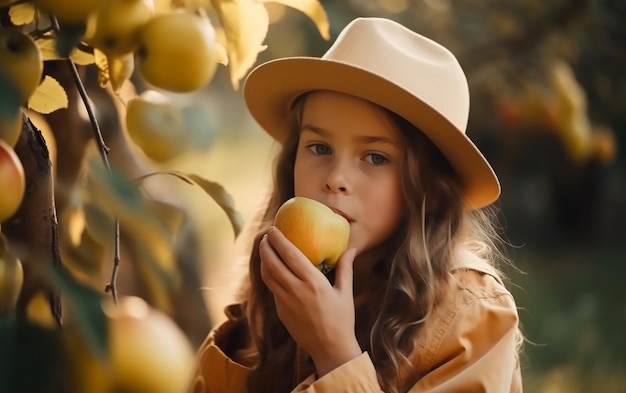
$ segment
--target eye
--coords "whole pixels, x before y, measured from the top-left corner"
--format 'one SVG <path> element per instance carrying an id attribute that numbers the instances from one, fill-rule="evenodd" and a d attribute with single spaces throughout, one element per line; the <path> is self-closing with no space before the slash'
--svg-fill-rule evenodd
<path id="1" fill-rule="evenodd" d="M 377 166 L 385 164 L 388 160 L 386 157 L 380 154 L 376 153 L 371 153 L 366 155 L 365 160 L 371 164 Z"/>
<path id="2" fill-rule="evenodd" d="M 310 150 L 315 154 L 318 155 L 326 155 L 331 154 L 331 152 L 330 148 L 326 145 L 318 143 L 314 143 L 306 147 Z"/>

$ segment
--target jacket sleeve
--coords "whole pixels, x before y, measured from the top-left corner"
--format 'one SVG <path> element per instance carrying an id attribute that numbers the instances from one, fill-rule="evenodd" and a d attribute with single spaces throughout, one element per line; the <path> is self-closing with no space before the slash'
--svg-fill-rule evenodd
<path id="1" fill-rule="evenodd" d="M 229 340 L 240 340 L 237 334 L 239 330 L 237 326 L 238 322 L 233 320 L 228 320 L 211 331 L 199 349 L 197 355 L 196 366 L 189 391 L 195 393 L 242 393 L 246 392 L 246 382 L 250 369 L 230 359 L 224 352 L 223 348 L 227 348 Z"/>
<path id="2" fill-rule="evenodd" d="M 442 317 L 443 322 L 438 329 L 434 329 L 431 342 L 439 344 L 426 348 L 425 357 L 430 357 L 430 368 L 409 391 L 409 393 L 447 393 L 458 392 L 487 393 L 521 393 L 522 387 L 518 351 L 521 334 L 518 329 L 518 315 L 515 303 L 511 294 L 497 283 L 491 275 L 483 275 L 479 280 L 493 281 L 487 285 L 488 290 L 475 291 L 471 288 L 462 288 L 463 296 L 460 305 Z M 466 274 L 481 275 L 477 271 Z"/>
<path id="3" fill-rule="evenodd" d="M 381 393 L 382 391 L 378 383 L 376 371 L 367 352 L 344 364 L 323 376 L 323 377 L 317 380 L 315 375 L 310 376 L 293 390 L 293 393 L 325 393 L 329 392 L 338 393 Z"/>
<path id="4" fill-rule="evenodd" d="M 513 297 L 492 276 L 476 272 L 461 273 L 472 277 L 470 281 L 484 281 L 473 287 L 462 287 L 452 291 L 453 295 L 434 314 L 418 340 L 424 344 L 419 345 L 411 357 L 416 367 L 421 370 L 421 378 L 412 386 L 408 387 L 408 393 L 457 393 L 461 392 L 476 393 L 521 393 L 521 378 L 517 354 L 518 330 L 518 316 Z M 321 393 L 331 392 L 342 393 L 378 393 L 383 392 L 377 380 L 376 371 L 368 354 L 365 353 L 316 380 L 314 374 L 303 382 L 292 392 Z"/>

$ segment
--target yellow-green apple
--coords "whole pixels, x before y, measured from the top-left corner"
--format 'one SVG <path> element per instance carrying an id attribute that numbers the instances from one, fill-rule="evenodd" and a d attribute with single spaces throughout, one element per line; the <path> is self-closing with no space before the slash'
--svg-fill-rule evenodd
<path id="1" fill-rule="evenodd" d="M 188 145 L 188 136 L 186 132 L 185 116 L 181 108 L 175 105 L 168 96 L 157 91 L 148 90 L 127 102 L 126 127 L 130 137 L 142 150 L 147 156 L 156 161 L 161 162 L 169 160 L 180 154 Z"/>
<path id="2" fill-rule="evenodd" d="M 350 226 L 348 220 L 327 206 L 313 199 L 302 197 L 293 197 L 282 204 L 278 210 L 274 220 L 274 225 L 283 232 L 286 237 L 319 269 L 325 273 L 334 268 L 340 257 L 347 248 L 350 234 Z"/>
<path id="3" fill-rule="evenodd" d="M 21 31 L 20 29 L 8 27 L 0 27 L 0 75 L 15 86 L 16 91 L 19 95 L 20 103 L 26 103 L 30 97 L 40 83 L 43 71 L 43 58 L 40 50 L 31 37 Z"/>
<path id="4" fill-rule="evenodd" d="M 0 139 L 0 191 L 0 223 L 11 217 L 18 209 L 24 196 L 25 190 L 25 175 L 23 166 L 19 158 L 13 149 L 4 141 Z"/>
<path id="5" fill-rule="evenodd" d="M 154 17 L 140 29 L 139 37 L 138 56 L 138 67 L 139 73 L 148 84 L 158 88 L 174 92 L 184 93 L 200 89 L 211 81 L 217 68 L 217 45 L 215 39 L 215 31 L 208 18 L 183 10 L 176 10 Z"/>
<path id="6" fill-rule="evenodd" d="M 66 329 L 64 344 L 66 358 L 64 374 L 69 393 L 113 393 L 117 392 L 134 393 L 185 393 L 189 387 L 195 360 L 195 353 L 189 341 L 183 332 L 169 316 L 151 307 L 140 297 L 127 296 L 119 299 L 119 303 L 115 304 L 112 299 L 106 299 L 102 304 L 108 326 L 108 344 L 106 359 L 100 359 L 75 330 Z"/>
<path id="7" fill-rule="evenodd" d="M 85 22 L 91 13 L 97 9 L 101 2 L 108 1 L 106 0 L 34 0 L 34 3 L 40 10 L 51 13 L 61 22 L 65 22 L 71 24 L 76 24 Z M 121 15 L 122 19 L 125 16 Z"/>
<path id="8" fill-rule="evenodd" d="M 20 260 L 6 252 L 6 250 L 0 250 L 0 314 L 13 310 L 17 302 L 23 282 L 23 268 Z"/>
<path id="9" fill-rule="evenodd" d="M 5 114 L 0 112 L 0 140 L 4 140 L 10 147 L 14 147 L 18 140 L 22 129 L 23 118 L 23 114 L 21 110 L 19 110 L 13 115 Z"/>
<path id="10" fill-rule="evenodd" d="M 108 56 L 121 56 L 132 52 L 136 47 L 138 43 L 138 35 L 139 29 L 154 15 L 154 4 L 152 0 L 109 0 L 102 3 L 96 12 L 92 14 L 89 20 L 88 27 L 85 37 L 85 42 L 100 50 Z"/>

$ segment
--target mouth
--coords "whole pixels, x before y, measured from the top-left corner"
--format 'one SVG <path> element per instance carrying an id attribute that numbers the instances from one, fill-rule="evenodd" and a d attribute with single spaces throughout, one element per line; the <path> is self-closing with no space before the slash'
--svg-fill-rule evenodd
<path id="1" fill-rule="evenodd" d="M 342 211 L 338 209 L 331 207 L 330 207 L 332 211 L 341 216 L 345 218 L 349 223 L 353 223 L 354 221 L 355 220 Z"/>

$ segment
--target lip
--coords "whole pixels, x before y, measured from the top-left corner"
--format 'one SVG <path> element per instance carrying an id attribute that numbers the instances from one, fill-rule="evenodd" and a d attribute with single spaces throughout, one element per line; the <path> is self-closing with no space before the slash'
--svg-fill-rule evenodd
<path id="1" fill-rule="evenodd" d="M 333 212 L 342 216 L 343 217 L 350 223 L 354 222 L 354 219 L 352 218 L 342 211 L 336 208 L 332 207 L 330 207 Z"/>

